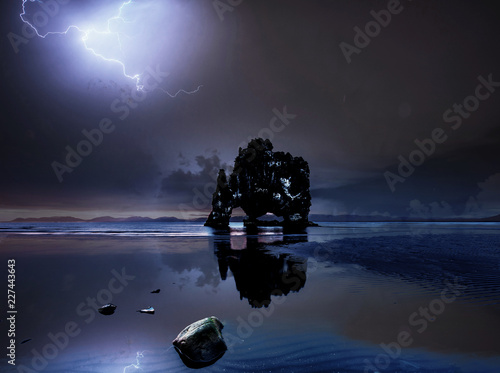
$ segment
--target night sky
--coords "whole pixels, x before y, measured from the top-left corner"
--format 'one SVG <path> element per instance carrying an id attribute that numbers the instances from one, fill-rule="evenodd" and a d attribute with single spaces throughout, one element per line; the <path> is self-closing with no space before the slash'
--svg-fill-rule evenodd
<path id="1" fill-rule="evenodd" d="M 60 32 L 76 24 L 66 35 L 51 34 L 42 39 L 21 21 L 22 0 L 2 2 L 2 84 L 0 148 L 0 219 L 64 215 L 86 218 L 108 215 L 123 217 L 135 215 L 193 217 L 208 215 L 217 169 L 231 166 L 239 147 L 258 136 L 270 138 L 276 151 L 287 151 L 308 161 L 311 172 L 312 213 L 429 217 L 482 217 L 500 214 L 500 24 L 495 2 L 474 1 L 218 0 L 136 0 L 122 8 L 121 19 L 116 17 L 123 0 L 44 0 L 26 3 L 26 20 L 39 24 L 39 33 Z M 86 49 L 82 36 L 93 27 L 101 33 L 88 33 L 87 47 L 113 61 L 107 61 Z M 149 86 L 141 92 L 135 89 L 136 81 L 124 75 L 140 75 L 139 83 Z"/>

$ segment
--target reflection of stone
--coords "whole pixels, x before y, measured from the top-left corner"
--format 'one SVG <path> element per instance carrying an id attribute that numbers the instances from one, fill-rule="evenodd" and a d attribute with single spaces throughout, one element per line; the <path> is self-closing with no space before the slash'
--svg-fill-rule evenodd
<path id="1" fill-rule="evenodd" d="M 217 187 L 212 199 L 212 210 L 205 224 L 215 228 L 227 228 L 232 211 L 235 207 L 240 207 L 244 210 L 248 217 L 246 224 L 250 226 L 255 226 L 260 224 L 257 218 L 267 213 L 271 213 L 279 217 L 283 217 L 283 222 L 277 223 L 288 229 L 302 229 L 311 224 L 308 220 L 309 210 L 311 203 L 308 163 L 301 157 L 293 157 L 290 153 L 278 152 L 273 152 L 273 146 L 270 141 L 259 138 L 250 141 L 246 149 L 239 149 L 239 153 L 235 160 L 234 169 L 228 181 L 224 170 L 220 170 L 217 179 Z"/>
<path id="2" fill-rule="evenodd" d="M 307 260 L 295 257 L 288 254 L 272 254 L 265 249 L 268 245 L 284 244 L 283 240 L 269 244 L 258 243 L 258 237 L 247 237 L 246 248 L 241 250 L 233 250 L 229 239 L 220 238 L 214 242 L 216 255 L 217 255 L 221 279 L 226 280 L 229 269 L 234 277 L 237 289 L 240 293 L 240 299 L 247 298 L 251 306 L 257 308 L 270 306 L 271 301 L 271 295 L 284 296 L 291 292 L 297 292 L 304 287 L 306 280 Z M 305 239 L 294 237 L 295 241 Z"/>

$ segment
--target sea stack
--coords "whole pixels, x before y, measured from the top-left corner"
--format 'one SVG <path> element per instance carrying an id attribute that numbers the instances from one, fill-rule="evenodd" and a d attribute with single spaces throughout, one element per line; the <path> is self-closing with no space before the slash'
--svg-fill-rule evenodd
<path id="1" fill-rule="evenodd" d="M 257 219 L 267 213 L 271 213 L 284 220 L 279 224 L 288 229 L 302 229 L 311 224 L 308 219 L 311 201 L 308 163 L 301 157 L 295 157 L 287 152 L 273 152 L 273 146 L 271 141 L 257 138 L 250 141 L 245 149 L 240 148 L 234 163 L 234 168 L 228 179 L 223 168 L 218 172 L 217 187 L 212 200 L 212 210 L 205 224 L 207 226 L 223 229 L 227 229 L 233 208 L 241 207 L 247 216 L 245 223 L 249 226 L 262 224 Z"/>

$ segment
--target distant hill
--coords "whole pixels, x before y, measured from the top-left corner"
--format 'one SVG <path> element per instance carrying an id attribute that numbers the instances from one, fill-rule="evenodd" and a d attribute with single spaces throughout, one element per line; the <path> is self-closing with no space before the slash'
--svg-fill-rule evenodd
<path id="1" fill-rule="evenodd" d="M 75 222 L 167 222 L 186 221 L 173 217 L 162 217 L 154 219 L 153 218 L 136 216 L 124 218 L 117 218 L 109 216 L 98 217 L 90 219 L 82 219 L 69 216 L 56 216 L 54 217 L 28 218 L 17 218 L 8 222 Z"/>
<path id="2" fill-rule="evenodd" d="M 367 216 L 357 215 L 332 215 L 312 214 L 308 217 L 311 221 L 322 222 L 500 222 L 500 215 L 483 218 L 424 218 L 402 217 L 388 217 L 380 215 L 371 215 Z"/>
<path id="3" fill-rule="evenodd" d="M 85 221 L 90 222 L 145 222 L 154 221 L 156 220 L 148 217 L 144 217 L 136 216 L 125 218 L 116 218 L 109 216 L 105 216 L 103 217 L 98 217 L 88 220 Z"/>
<path id="4" fill-rule="evenodd" d="M 481 219 L 480 221 L 489 222 L 500 222 L 500 215 L 497 215 L 495 216 Z"/>
<path id="5" fill-rule="evenodd" d="M 402 217 L 388 217 L 380 215 L 371 216 L 353 215 L 338 215 L 310 214 L 309 219 L 315 222 L 500 222 L 500 215 L 482 218 L 455 218 L 433 219 L 414 218 Z M 56 222 L 60 223 L 65 222 L 205 222 L 207 217 L 203 217 L 192 219 L 179 219 L 175 217 L 163 217 L 155 218 L 135 216 L 124 218 L 117 218 L 109 216 L 98 217 L 91 219 L 82 219 L 69 216 L 56 216 L 52 217 L 28 218 L 17 218 L 8 222 L 17 222 L 21 223 L 36 222 Z M 244 218 L 243 216 L 232 216 L 230 222 L 242 222 Z M 275 217 L 262 216 L 260 220 L 268 220 Z"/>
<path id="6" fill-rule="evenodd" d="M 84 222 L 85 220 L 69 216 L 54 216 L 56 217 L 52 217 L 30 218 L 17 218 L 13 220 L 9 221 L 10 222 Z"/>
<path id="7" fill-rule="evenodd" d="M 309 220 L 319 222 L 370 222 L 393 221 L 401 221 L 400 218 L 395 218 L 378 215 L 374 216 L 352 215 L 336 215 L 314 214 L 309 214 Z"/>

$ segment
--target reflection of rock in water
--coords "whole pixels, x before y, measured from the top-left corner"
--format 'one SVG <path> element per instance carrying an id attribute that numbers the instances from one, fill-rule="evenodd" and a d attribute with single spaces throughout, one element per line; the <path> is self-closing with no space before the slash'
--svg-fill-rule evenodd
<path id="1" fill-rule="evenodd" d="M 266 250 L 267 245 L 274 245 L 283 244 L 285 241 L 274 242 L 270 244 L 259 243 L 257 237 L 247 237 L 247 244 L 245 249 L 239 250 L 232 249 L 230 239 L 219 239 L 214 242 L 214 247 L 218 260 L 220 276 L 222 280 L 226 280 L 228 269 L 233 273 L 237 289 L 240 293 L 240 299 L 247 298 L 251 306 L 256 308 L 267 307 L 271 302 L 271 295 L 283 296 L 293 292 L 297 292 L 304 287 L 306 280 L 307 260 L 302 258 L 294 257 L 288 254 L 273 254 Z M 302 241 L 307 240 L 302 237 Z"/>

